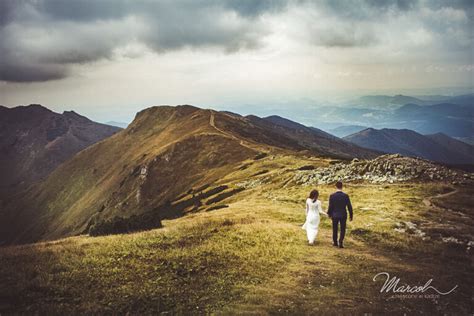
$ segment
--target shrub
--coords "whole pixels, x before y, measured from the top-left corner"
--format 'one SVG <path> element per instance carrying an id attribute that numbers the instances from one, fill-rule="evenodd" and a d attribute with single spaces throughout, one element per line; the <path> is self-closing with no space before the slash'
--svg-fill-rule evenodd
<path id="1" fill-rule="evenodd" d="M 311 165 L 306 165 L 301 167 L 297 169 L 301 171 L 308 170 L 314 170 L 315 168 L 315 166 Z"/>
<path id="2" fill-rule="evenodd" d="M 132 215 L 131 217 L 127 218 L 116 216 L 112 219 L 100 221 L 92 225 L 89 229 L 89 236 L 95 236 L 117 234 L 127 233 L 132 232 L 143 230 L 147 230 L 162 227 L 161 218 L 156 214 L 152 212 L 148 212 L 138 215 Z"/>
<path id="3" fill-rule="evenodd" d="M 267 157 L 268 154 L 266 153 L 261 153 L 257 154 L 254 158 L 254 160 L 259 160 L 264 158 Z"/>

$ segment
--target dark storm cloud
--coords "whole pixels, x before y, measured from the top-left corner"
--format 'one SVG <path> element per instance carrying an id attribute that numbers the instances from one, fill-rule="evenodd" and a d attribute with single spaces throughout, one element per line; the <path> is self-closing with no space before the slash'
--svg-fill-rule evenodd
<path id="1" fill-rule="evenodd" d="M 14 2 L 10 0 L 6 0 L 4 1 L 0 1 L 0 26 L 6 25 L 5 24 L 9 22 L 11 11 L 12 13 L 12 7 L 14 4 Z"/>
<path id="2" fill-rule="evenodd" d="M 386 10 L 388 8 L 396 8 L 397 10 L 404 11 L 410 10 L 417 6 L 419 2 L 418 0 L 394 0 L 396 1 L 390 0 L 367 0 L 365 1 L 369 6 L 376 7 Z"/>
<path id="3" fill-rule="evenodd" d="M 65 77 L 67 73 L 67 68 L 61 65 L 52 64 L 54 65 L 40 64 L 31 64 L 27 62 L 15 64 L 10 61 L 12 60 L 7 58 L 3 58 L 0 62 L 0 69 L 1 79 L 12 82 L 23 82 L 46 81 L 60 79 Z"/>
<path id="4" fill-rule="evenodd" d="M 71 74 L 71 65 L 84 64 L 104 59 L 112 59 L 117 50 L 138 43 L 157 53 L 179 50 L 184 48 L 199 49 L 214 48 L 226 53 L 256 49 L 263 45 L 265 37 L 273 31 L 264 22 L 264 17 L 290 11 L 295 8 L 303 8 L 309 17 L 303 33 L 309 35 L 308 44 L 330 48 L 367 47 L 381 45 L 380 30 L 384 28 L 384 22 L 391 16 L 411 16 L 410 19 L 420 19 L 425 29 L 439 34 L 438 39 L 443 39 L 446 52 L 452 47 L 462 47 L 463 35 L 472 23 L 473 1 L 467 0 L 444 1 L 440 0 L 360 0 L 348 1 L 322 0 L 318 1 L 294 0 L 140 0 L 0 0 L 0 81 L 25 82 L 45 81 L 64 78 Z M 454 22 L 444 18 L 442 14 L 455 14 L 445 8 L 465 12 L 469 20 Z M 430 17 L 417 17 L 420 10 L 427 8 L 436 12 Z M 315 21 L 311 19 L 311 12 L 317 12 Z M 448 30 L 457 36 L 446 35 Z"/>
<path id="5" fill-rule="evenodd" d="M 230 53 L 243 49 L 255 49 L 261 45 L 261 40 L 268 32 L 263 24 L 259 22 L 259 17 L 267 12 L 276 12 L 285 7 L 285 1 L 280 0 L 238 1 L 199 0 L 193 1 L 172 1 L 92 0 L 79 0 L 75 1 L 57 0 L 0 0 L 0 80 L 18 82 L 43 81 L 62 78 L 68 75 L 71 64 L 86 63 L 113 56 L 114 49 L 124 46 L 132 42 L 142 43 L 158 53 L 185 48 L 201 48 L 214 47 Z"/>
<path id="6" fill-rule="evenodd" d="M 284 8 L 288 5 L 287 1 L 283 0 L 242 0 L 238 1 L 228 0 L 223 2 L 225 7 L 231 8 L 233 10 L 244 16 L 254 17 L 266 12 L 276 12 Z"/>
<path id="7" fill-rule="evenodd" d="M 48 0 L 42 2 L 38 7 L 38 9 L 51 16 L 56 18 L 79 21 L 90 21 L 98 19 L 111 19 L 120 18 L 129 14 L 145 14 L 143 13 L 157 14 L 161 16 L 160 12 L 177 11 L 178 8 L 192 13 L 192 10 L 203 10 L 215 8 L 220 8 L 237 12 L 240 16 L 254 17 L 267 12 L 275 12 L 284 8 L 287 4 L 287 0 L 220 0 L 168 1 L 144 1 L 122 0 L 80 0 L 76 1 L 54 0 Z"/>
<path id="8" fill-rule="evenodd" d="M 403 13 L 415 9 L 418 5 L 418 0 L 365 0 L 339 1 L 323 0 L 319 2 L 311 2 L 315 5 L 326 11 L 328 14 L 338 16 L 342 18 L 354 20 L 367 20 L 380 19 L 381 16 L 388 12 L 398 12 Z"/>

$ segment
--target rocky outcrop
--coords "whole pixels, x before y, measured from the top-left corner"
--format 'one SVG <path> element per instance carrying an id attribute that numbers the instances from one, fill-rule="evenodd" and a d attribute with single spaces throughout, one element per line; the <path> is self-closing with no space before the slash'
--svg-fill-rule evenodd
<path id="1" fill-rule="evenodd" d="M 312 170 L 297 170 L 293 180 L 297 184 L 306 184 L 308 185 L 333 183 L 339 180 L 345 182 L 352 182 L 361 181 L 372 183 L 392 183 L 410 181 L 436 181 L 449 182 L 455 184 L 469 183 L 474 182 L 474 174 L 448 168 L 423 159 L 406 157 L 396 154 L 392 155 L 383 155 L 371 160 L 361 160 L 355 159 L 349 163 L 342 162 L 334 164 L 326 168 L 320 168 Z"/>

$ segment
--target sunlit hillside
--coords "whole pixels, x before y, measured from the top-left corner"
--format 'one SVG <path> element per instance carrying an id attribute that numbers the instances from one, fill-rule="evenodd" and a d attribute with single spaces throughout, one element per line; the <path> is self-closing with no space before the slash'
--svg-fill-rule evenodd
<path id="1" fill-rule="evenodd" d="M 306 235 L 301 226 L 304 221 L 304 200 L 313 185 L 295 184 L 301 173 L 311 173 L 309 166 L 324 168 L 332 165 L 331 159 L 305 158 L 283 155 L 273 155 L 256 160 L 249 159 L 214 185 L 242 189 L 234 194 L 216 199 L 219 193 L 204 200 L 198 212 L 189 211 L 180 218 L 163 221 L 163 228 L 137 233 L 98 237 L 78 236 L 50 242 L 0 248 L 0 312 L 37 312 L 41 314 L 94 313 L 146 313 L 169 312 L 173 314 L 278 314 L 285 313 L 298 314 L 331 313 L 335 310 L 349 314 L 415 313 L 421 308 L 428 313 L 468 314 L 472 309 L 471 297 L 474 275 L 472 263 L 473 188 L 469 186 L 437 181 L 431 183 L 416 181 L 373 184 L 363 181 L 349 183 L 345 190 L 351 195 L 355 209 L 354 221 L 348 224 L 346 249 L 332 247 L 330 221 L 323 217 L 316 246 L 307 246 Z M 447 291 L 458 284 L 457 289 L 450 295 L 418 300 L 392 298 L 393 293 L 380 293 L 382 278 L 373 281 L 374 275 L 384 271 L 401 278 L 401 283 L 424 285 L 430 278 L 437 289 Z M 317 185 L 325 208 L 333 185 Z"/>
<path id="2" fill-rule="evenodd" d="M 296 128 L 287 127 L 256 117 L 246 117 L 185 105 L 175 107 L 163 106 L 152 107 L 139 112 L 128 128 L 82 151 L 58 167 L 45 181 L 6 203 L 0 215 L 0 241 L 19 243 L 55 239 L 82 233 L 110 231 L 110 226 L 122 226 L 121 221 L 134 222 L 134 228 L 144 228 L 159 227 L 160 223 L 149 225 L 150 220 L 178 217 L 193 207 L 199 208 L 202 203 L 211 203 L 206 199 L 232 195 L 238 191 L 228 187 L 218 187 L 216 183 L 234 170 L 242 167 L 242 161 L 259 159 L 269 155 L 285 153 L 298 156 L 330 157 L 348 159 L 353 157 L 370 158 L 377 156 L 377 152 L 357 146 L 320 131 L 316 131 L 303 126 Z"/>

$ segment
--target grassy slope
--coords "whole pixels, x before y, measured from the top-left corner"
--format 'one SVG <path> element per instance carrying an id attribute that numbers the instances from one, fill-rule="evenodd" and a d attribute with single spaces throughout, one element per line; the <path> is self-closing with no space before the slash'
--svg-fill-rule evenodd
<path id="1" fill-rule="evenodd" d="M 327 164 L 322 160 L 296 161 L 290 157 L 270 157 L 257 161 L 247 161 L 247 168 L 230 174 L 220 182 L 234 185 L 257 178 L 262 185 L 244 191 L 219 203 L 228 207 L 212 211 L 190 214 L 179 219 L 165 221 L 163 229 L 133 234 L 92 238 L 84 236 L 69 238 L 53 242 L 0 248 L 0 312 L 31 311 L 64 313 L 71 312 L 142 312 L 171 311 L 177 313 L 198 312 L 271 314 L 284 312 L 309 314 L 340 310 L 346 313 L 428 312 L 466 314 L 473 310 L 471 299 L 473 277 L 472 254 L 467 253 L 465 247 L 434 240 L 425 241 L 413 234 L 404 234 L 393 231 L 398 221 L 411 221 L 429 227 L 429 222 L 444 221 L 446 214 L 423 203 L 423 199 L 451 189 L 438 184 L 431 184 L 422 188 L 419 184 L 392 185 L 388 186 L 360 185 L 347 187 L 355 207 L 355 220 L 350 224 L 345 250 L 331 247 L 330 224 L 328 218 L 323 218 L 317 244 L 312 247 L 307 245 L 304 232 L 300 227 L 304 220 L 304 201 L 309 187 L 282 187 L 282 183 L 292 176 L 294 168 L 306 164 Z M 389 299 L 389 295 L 378 293 L 382 281 L 372 282 L 373 275 L 384 270 L 411 284 L 423 284 L 432 277 L 433 285 L 445 291 L 458 283 L 459 287 L 453 294 L 433 301 L 428 299 Z M 472 214 L 466 211 L 471 203 L 472 189 L 459 187 L 457 195 L 464 196 L 465 204 L 457 202 L 452 207 L 469 217 L 459 219 L 472 228 Z M 324 208 L 332 188 L 321 185 L 320 190 Z M 456 220 L 450 217 L 446 224 L 456 225 Z M 437 205 L 442 205 L 444 199 L 433 199 Z M 252 177 L 263 170 L 270 172 Z M 456 199 L 453 194 L 445 199 Z"/>
<path id="2" fill-rule="evenodd" d="M 87 148 L 60 166 L 43 182 L 32 188 L 27 195 L 14 198 L 0 212 L 0 241 L 7 244 L 51 240 L 88 232 L 90 226 L 119 217 L 127 218 L 133 215 L 154 214 L 167 218 L 179 216 L 185 210 L 162 211 L 171 203 L 190 190 L 214 183 L 236 168 L 245 160 L 263 153 L 291 153 L 295 155 L 311 154 L 320 156 L 347 157 L 372 157 L 375 153 L 334 139 L 326 139 L 307 132 L 302 135 L 299 131 L 285 132 L 272 126 L 253 124 L 249 119 L 184 105 L 175 107 L 166 106 L 152 107 L 140 112 L 127 129 L 93 146 Z M 299 138 L 306 140 L 300 144 Z"/>
<path id="3" fill-rule="evenodd" d="M 183 106 L 178 109 L 171 107 L 150 108 L 139 114 L 129 128 L 96 145 L 86 149 L 54 171 L 51 176 L 32 193 L 34 199 L 32 204 L 25 200 L 22 206 L 14 205 L 13 214 L 9 220 L 12 233 L 20 242 L 42 239 L 52 239 L 80 233 L 86 228 L 91 217 L 98 214 L 102 218 L 109 218 L 117 215 L 126 216 L 151 210 L 159 206 L 152 203 L 165 201 L 175 197 L 191 187 L 213 182 L 227 173 L 237 162 L 256 154 L 252 149 L 240 148 L 237 142 L 221 134 L 209 125 L 210 112 L 190 107 Z M 144 189 L 140 188 L 139 172 L 143 166 L 147 166 L 149 170 Z M 137 191 L 141 191 L 140 201 L 137 197 Z M 17 231 L 24 231 L 19 237 Z"/>

